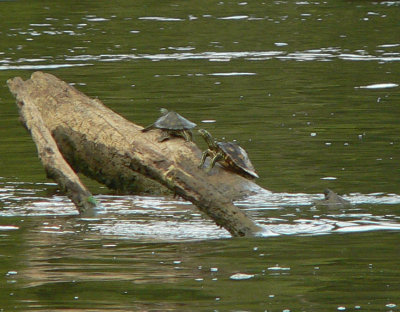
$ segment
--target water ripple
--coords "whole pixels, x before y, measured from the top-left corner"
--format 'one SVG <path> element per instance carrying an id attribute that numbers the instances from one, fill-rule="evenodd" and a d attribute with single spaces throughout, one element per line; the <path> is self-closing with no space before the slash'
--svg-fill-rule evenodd
<path id="1" fill-rule="evenodd" d="M 339 49 L 321 49 L 317 50 L 312 50 L 291 52 L 279 51 L 247 51 L 235 52 L 231 51 L 221 52 L 209 51 L 196 53 L 192 52 L 172 53 L 146 54 L 111 54 L 89 55 L 72 55 L 64 57 L 66 61 L 121 61 L 142 59 L 146 59 L 154 61 L 171 60 L 222 60 L 243 59 L 251 61 L 261 61 L 273 59 L 301 61 L 329 61 L 335 59 L 339 59 L 351 61 L 370 61 L 393 62 L 400 61 L 400 53 L 396 53 L 377 55 L 349 53 L 341 53 Z"/>
<path id="2" fill-rule="evenodd" d="M 351 202 L 352 206 L 344 208 L 334 208 L 318 207 L 314 206 L 314 200 L 323 198 L 322 194 L 290 193 L 276 193 L 265 191 L 237 202 L 236 205 L 247 211 L 265 229 L 260 235 L 266 237 L 284 235 L 318 235 L 336 233 L 347 233 L 384 230 L 400 231 L 400 217 L 393 213 L 393 205 L 400 205 L 400 195 L 384 193 L 374 193 L 368 194 L 352 193 L 342 196 Z M 85 222 L 90 232 L 119 237 L 125 239 L 156 239 L 172 241 L 179 240 L 197 240 L 225 238 L 230 236 L 228 232 L 218 227 L 210 220 L 203 218 L 202 214 L 190 203 L 186 201 L 169 197 L 149 196 L 99 195 L 95 197 L 103 206 L 95 218 L 76 218 L 74 223 Z M 0 217 L 78 216 L 76 209 L 66 196 L 58 195 L 44 195 L 49 187 L 56 188 L 54 183 L 35 184 L 19 182 L 1 181 L 0 186 Z M 41 227 L 41 232 L 63 234 L 72 233 L 79 229 L 75 227 L 66 228 L 52 225 Z M 17 229 L 4 224 L 0 229 L 4 231 Z"/>
<path id="3" fill-rule="evenodd" d="M 0 70 L 15 70 L 24 69 L 28 70 L 49 69 L 68 67 L 90 66 L 95 62 L 119 62 L 135 60 L 165 61 L 174 60 L 180 61 L 187 60 L 229 61 L 237 59 L 243 59 L 249 61 L 264 61 L 274 59 L 285 61 L 331 61 L 335 59 L 339 59 L 349 61 L 366 61 L 395 62 L 400 61 L 400 52 L 384 53 L 377 55 L 368 54 L 365 50 L 357 53 L 344 53 L 338 48 L 325 48 L 293 52 L 272 50 L 270 51 L 235 51 L 218 52 L 214 51 L 198 52 L 187 52 L 196 48 L 192 46 L 185 46 L 183 47 L 169 47 L 169 49 L 177 51 L 173 53 L 139 54 L 100 54 L 96 55 L 88 54 L 64 55 L 62 60 L 57 60 L 62 64 L 54 64 L 55 61 L 47 58 L 30 58 L 19 59 L 14 61 L 7 57 L 0 59 Z M 40 62 L 51 62 L 51 64 L 34 64 Z M 257 73 L 242 73 L 242 75 L 253 75 Z M 75 47 L 74 49 L 79 51 L 83 47 Z M 227 75 L 223 73 L 216 73 L 213 75 Z"/>
<path id="4" fill-rule="evenodd" d="M 221 17 L 217 19 L 224 20 L 238 20 L 249 19 L 249 16 L 245 15 L 237 15 L 233 16 L 231 16 Z"/>
<path id="5" fill-rule="evenodd" d="M 160 21 L 163 22 L 170 22 L 183 21 L 186 19 L 176 18 L 167 17 L 153 16 L 150 16 L 146 17 L 140 17 L 137 19 L 142 20 Z"/>
<path id="6" fill-rule="evenodd" d="M 394 88 L 399 86 L 399 85 L 395 83 L 381 83 L 379 84 L 374 84 L 363 86 L 358 87 L 358 88 L 363 89 L 377 89 Z"/>
<path id="7" fill-rule="evenodd" d="M 74 67 L 76 67 L 89 66 L 93 64 L 43 64 L 39 65 L 6 65 L 0 66 L 0 70 L 41 70 L 65 68 Z"/>

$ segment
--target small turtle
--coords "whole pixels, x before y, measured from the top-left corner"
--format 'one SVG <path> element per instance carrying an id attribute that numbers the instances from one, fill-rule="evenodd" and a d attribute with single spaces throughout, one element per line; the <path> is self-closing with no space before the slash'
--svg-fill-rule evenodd
<path id="1" fill-rule="evenodd" d="M 320 200 L 314 200 L 314 204 L 318 205 L 319 206 L 326 206 L 329 208 L 345 208 L 350 207 L 353 205 L 349 201 L 343 198 L 330 189 L 325 189 L 324 192 L 324 199 Z"/>
<path id="2" fill-rule="evenodd" d="M 159 118 L 152 124 L 143 129 L 142 128 L 142 132 L 146 132 L 152 129 L 157 128 L 163 130 L 163 135 L 157 141 L 162 142 L 171 138 L 171 136 L 179 137 L 183 137 L 187 141 L 192 141 L 192 133 L 190 129 L 196 127 L 196 124 L 183 117 L 179 114 L 173 111 L 169 111 L 165 108 L 161 108 L 160 111 L 162 116 Z"/>
<path id="3" fill-rule="evenodd" d="M 215 141 L 209 132 L 201 128 L 198 132 L 199 132 L 206 142 L 208 146 L 207 150 L 203 152 L 202 158 L 199 167 L 200 168 L 203 166 L 207 157 L 211 157 L 211 163 L 207 170 L 210 171 L 214 167 L 215 163 L 219 161 L 224 167 L 232 170 L 248 178 L 257 178 L 259 177 L 254 168 L 245 150 L 237 144 L 232 142 L 219 142 Z"/>

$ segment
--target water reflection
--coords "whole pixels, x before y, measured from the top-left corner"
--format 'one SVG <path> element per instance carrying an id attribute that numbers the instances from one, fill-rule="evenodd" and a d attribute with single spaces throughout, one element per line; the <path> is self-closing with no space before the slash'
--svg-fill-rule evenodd
<path id="1" fill-rule="evenodd" d="M 49 58 L 43 59 L 34 59 L 4 60 L 0 62 L 7 65 L 0 65 L 0 70 L 12 70 L 21 69 L 30 70 L 51 69 L 69 67 L 89 66 L 96 62 L 116 62 L 136 60 L 166 61 L 171 60 L 197 60 L 220 61 L 229 61 L 237 59 L 243 59 L 249 61 L 263 61 L 275 59 L 285 61 L 289 60 L 298 61 L 331 61 L 335 59 L 350 61 L 369 61 L 392 62 L 400 61 L 400 52 L 386 53 L 375 55 L 369 54 L 365 51 L 359 51 L 356 53 L 344 53 L 338 48 L 322 48 L 310 50 L 293 52 L 277 51 L 252 51 L 230 52 L 221 52 L 213 51 L 196 53 L 192 52 L 149 54 L 108 54 L 92 55 L 88 54 L 78 55 L 64 55 L 63 60 L 57 59 L 58 62 L 63 61 L 67 63 L 63 64 L 31 64 L 34 63 L 49 62 Z M 238 73 L 235 75 L 254 75 L 257 73 Z M 187 50 L 187 47 L 173 48 L 179 50 Z M 221 75 L 229 75 L 229 73 L 221 73 Z"/>
<path id="2" fill-rule="evenodd" d="M 274 14 L 262 16 L 240 14 L 224 16 L 215 16 L 211 14 L 203 14 L 199 16 L 187 13 L 185 17 L 167 16 L 127 16 L 123 11 L 106 17 L 84 13 L 73 18 L 41 17 L 43 21 L 17 25 L 7 24 L 2 35 L 4 39 L 11 39 L 19 44 L 9 48 L 0 46 L 0 70 L 59 68 L 66 66 L 78 66 L 89 65 L 93 62 L 111 62 L 142 60 L 160 61 L 165 60 L 194 60 L 227 61 L 238 59 L 249 61 L 265 61 L 275 59 L 283 61 L 332 61 L 336 60 L 359 61 L 397 62 L 400 60 L 399 43 L 373 40 L 366 46 L 348 48 L 347 39 L 353 35 L 349 29 L 344 28 L 332 37 L 331 31 L 319 32 L 320 23 L 327 29 L 331 28 L 331 14 L 314 14 L 314 9 L 298 13 L 296 7 L 284 1 L 289 8 L 287 15 Z M 140 35 L 151 30 L 161 35 L 165 32 L 168 37 L 183 24 L 194 31 L 199 23 L 208 23 L 203 35 L 210 38 L 207 42 L 184 37 L 187 41 L 176 40 L 169 43 L 180 43 L 184 45 L 167 45 L 162 41 L 151 47 L 152 53 L 120 53 L 121 50 L 128 51 L 145 50 L 147 46 L 142 44 L 143 39 Z M 312 48 L 301 45 L 291 37 L 286 37 L 287 41 L 268 40 L 259 34 L 259 29 L 271 29 L 271 33 L 280 33 L 280 23 L 285 23 L 289 33 L 298 33 L 300 41 L 306 34 L 298 32 L 297 23 L 309 23 L 313 31 L 309 34 L 321 36 L 314 43 Z M 208 27 L 222 29 L 232 26 L 235 31 L 237 26 L 250 22 L 254 31 L 249 38 L 264 43 L 259 47 L 255 48 L 254 44 L 250 44 L 232 31 L 233 37 L 225 33 L 220 40 L 212 40 L 212 31 Z M 377 23 L 372 18 L 381 18 L 381 24 L 390 23 L 391 13 L 385 6 L 398 5 L 398 2 L 382 2 L 373 5 L 377 10 L 373 11 L 363 8 L 366 16 L 360 18 L 369 28 Z M 29 58 L 30 53 L 23 52 L 36 42 L 41 43 L 48 41 L 57 43 L 58 39 L 71 43 L 62 45 L 64 49 L 55 54 L 36 55 Z M 115 37 L 114 27 L 120 27 L 123 31 L 117 35 L 120 41 L 93 49 L 90 38 L 100 33 Z M 262 12 L 271 13 L 267 8 L 279 6 L 284 3 L 275 2 L 270 4 L 258 4 Z M 325 6 L 318 2 L 294 3 L 305 8 L 309 5 Z M 382 35 L 382 40 L 393 40 L 388 28 Z M 132 42 L 134 46 L 124 47 L 125 42 L 130 34 L 140 38 L 129 38 L 128 42 Z M 178 53 L 157 53 L 157 51 L 176 50 Z M 351 27 L 355 20 L 349 19 L 344 25 Z M 265 49 L 273 44 L 277 50 Z M 74 64 L 74 62 L 89 62 L 89 64 Z M 174 24 L 171 29 L 163 26 Z M 47 62 L 39 67 L 38 62 Z M 94 49 L 97 53 L 88 53 Z M 179 9 L 184 12 L 187 7 Z M 314 44 L 320 40 L 319 46 Z M 61 64 L 53 65 L 54 61 Z M 240 44 L 239 52 L 236 46 Z M 221 6 L 228 6 L 224 2 Z M 187 52 L 197 50 L 199 52 Z M 295 13 L 290 14 L 294 9 Z"/>
<path id="3" fill-rule="evenodd" d="M 321 199 L 323 195 L 313 194 L 274 193 L 266 191 L 259 194 L 251 196 L 236 203 L 241 208 L 249 212 L 265 230 L 261 235 L 265 237 L 281 235 L 293 235 L 306 234 L 317 235 L 321 234 L 386 230 L 400 230 L 400 216 L 388 212 L 394 207 L 400 206 L 400 196 L 396 194 L 377 193 L 373 194 L 350 194 L 343 197 L 351 202 L 352 206 L 340 208 L 319 207 L 314 205 L 314 200 Z M 95 218 L 76 219 L 78 223 L 57 224 L 55 220 L 51 225 L 45 224 L 40 227 L 40 233 L 64 234 L 84 231 L 88 234 L 95 235 L 115 236 L 129 239 L 171 241 L 181 240 L 185 241 L 224 238 L 231 237 L 228 233 L 203 217 L 196 208 L 188 202 L 167 197 L 99 195 L 95 198 L 101 202 L 102 208 Z M 21 217 L 56 216 L 76 216 L 77 212 L 67 197 L 59 195 L 47 196 L 40 196 L 51 183 L 42 186 L 22 183 L 2 182 L 0 190 L 1 206 L 0 216 L 4 217 L 17 216 Z M 377 216 L 374 211 L 386 212 Z M 13 229 L 6 226 L 3 230 Z"/>
<path id="4" fill-rule="evenodd" d="M 12 261 L 2 263 L 6 283 L 0 295 L 2 307 L 14 310 L 61 310 L 66 306 L 85 311 L 112 309 L 114 311 L 146 310 L 193 310 L 193 304 L 200 310 L 218 307 L 221 311 L 238 309 L 257 310 L 259 306 L 278 311 L 286 309 L 295 310 L 311 306 L 335 310 L 339 307 L 367 307 L 377 311 L 388 305 L 395 305 L 397 278 L 396 272 L 397 266 L 396 250 L 392 250 L 399 235 L 361 233 L 356 237 L 350 235 L 300 236 L 275 237 L 255 239 L 223 239 L 195 242 L 186 239 L 179 242 L 163 242 L 164 234 L 156 233 L 156 239 L 142 237 L 138 240 L 129 235 L 136 231 L 132 228 L 125 233 L 105 233 L 99 228 L 93 229 L 93 224 L 100 224 L 99 220 L 80 220 L 75 217 L 42 217 L 25 217 L 17 234 L 24 243 L 20 246 L 16 245 L 12 251 L 1 249 Z M 290 235 L 293 228 L 281 222 L 274 229 Z M 370 241 L 376 239 L 380 240 L 380 252 L 371 252 Z M 315 234 L 320 234 L 330 230 L 322 221 Z M 343 291 L 344 284 L 355 289 L 351 295 Z M 10 244 L 8 237 L 3 237 L 2 244 Z M 176 229 L 164 229 L 167 236 Z M 297 219 L 306 228 L 307 220 Z M 105 224 L 113 217 L 106 214 Z M 376 295 L 383 298 L 376 301 Z"/>
<path id="5" fill-rule="evenodd" d="M 399 188 L 397 167 L 399 150 L 398 129 L 399 70 L 400 52 L 398 15 L 399 1 L 202 1 L 155 2 L 122 0 L 117 2 L 19 1 L 0 1 L 3 16 L 0 20 L 0 74 L 4 89 L 0 96 L 0 175 L 7 177 L 0 180 L 0 310 L 11 311 L 157 311 L 164 310 L 187 311 L 340 311 L 347 310 L 394 311 L 399 306 Z M 108 190 L 100 189 L 96 197 L 104 206 L 96 218 L 80 218 L 68 199 L 56 191 L 54 184 L 37 183 L 46 179 L 30 138 L 18 124 L 14 100 L 3 83 L 16 75 L 28 78 L 32 70 L 49 70 L 91 96 L 98 96 L 107 106 L 138 124 L 150 124 L 159 107 L 170 107 L 205 125 L 218 138 L 237 139 L 247 150 L 261 177 L 259 184 L 274 191 L 247 198 L 237 203 L 265 227 L 264 238 L 235 239 L 204 217 L 189 203 L 174 198 L 106 195 Z M 341 209 L 314 206 L 314 200 L 323 198 L 322 190 L 331 187 L 352 203 L 352 207 Z"/>

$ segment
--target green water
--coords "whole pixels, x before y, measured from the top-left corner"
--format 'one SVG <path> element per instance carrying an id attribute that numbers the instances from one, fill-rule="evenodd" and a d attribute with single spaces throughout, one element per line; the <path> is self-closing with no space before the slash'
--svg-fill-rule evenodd
<path id="1" fill-rule="evenodd" d="M 400 222 L 399 116 L 400 112 L 400 1 L 128 1 L 0 1 L 0 204 L 0 311 L 314 311 L 397 311 L 400 304 L 399 234 Z M 20 125 L 14 99 L 7 89 L 6 80 L 17 75 L 27 79 L 36 69 L 52 73 L 93 97 L 98 97 L 104 104 L 135 123 L 147 125 L 154 121 L 161 107 L 174 109 L 221 139 L 236 140 L 247 150 L 260 177 L 256 183 L 274 193 L 239 203 L 270 232 L 262 239 L 231 239 L 227 233 L 202 217 L 190 204 L 171 198 L 117 196 L 92 181 L 85 182 L 107 209 L 97 219 L 79 219 L 71 204 L 45 176 L 30 136 Z M 338 212 L 315 207 L 312 202 L 327 186 L 353 202 L 353 207 Z M 247 281 L 230 279 L 236 273 L 249 274 Z M 204 148 L 202 140 L 196 136 L 196 142 Z"/>

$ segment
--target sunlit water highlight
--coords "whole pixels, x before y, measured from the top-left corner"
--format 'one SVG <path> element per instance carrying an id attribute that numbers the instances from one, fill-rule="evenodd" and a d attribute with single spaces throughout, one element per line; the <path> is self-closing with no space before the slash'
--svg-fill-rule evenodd
<path id="1" fill-rule="evenodd" d="M 1 61 L 0 70 L 21 69 L 29 69 L 33 70 L 80 66 L 85 66 L 92 65 L 91 62 L 116 62 L 145 59 L 153 61 L 182 60 L 198 60 L 221 61 L 228 61 L 236 59 L 242 59 L 250 61 L 262 61 L 274 59 L 285 61 L 291 60 L 294 61 L 328 61 L 338 59 L 349 61 L 367 61 L 396 62 L 400 61 L 400 53 L 396 52 L 389 54 L 383 53 L 374 55 L 364 51 L 359 51 L 352 53 L 345 53 L 339 48 L 325 48 L 293 52 L 283 51 L 252 51 L 230 52 L 222 52 L 212 51 L 195 53 L 195 52 L 168 53 L 150 54 L 106 54 L 92 55 L 88 54 L 66 55 L 61 59 L 55 60 L 58 62 L 62 61 L 66 64 L 33 64 L 39 62 L 49 62 L 48 58 L 40 60 L 35 59 L 13 60 L 9 59 Z M 257 73 L 238 73 L 238 75 L 254 75 Z M 398 85 L 389 84 L 385 87 L 394 87 Z M 187 48 L 174 48 L 178 50 L 184 50 Z M 374 88 L 366 86 L 361 88 Z M 222 73 L 219 75 L 230 75 Z M 16 64 L 24 63 L 20 65 Z"/>
<path id="2" fill-rule="evenodd" d="M 0 95 L 1 124 L 0 179 L 0 310 L 11 311 L 342 311 L 395 311 L 399 305 L 399 252 L 398 121 L 400 48 L 398 14 L 400 1 L 202 1 L 165 1 L 71 2 L 56 1 L 0 1 L 3 15 L 0 19 L 0 73 L 4 91 Z M 202 215 L 192 204 L 172 197 L 107 195 L 110 191 L 87 183 L 103 206 L 96 217 L 81 218 L 67 197 L 58 192 L 55 183 L 36 183 L 46 180 L 30 137 L 19 125 L 15 100 L 7 89 L 5 80 L 17 76 L 27 79 L 35 69 L 49 71 L 134 122 L 145 125 L 155 120 L 160 107 L 171 107 L 212 132 L 216 137 L 243 143 L 260 175 L 259 185 L 275 190 L 247 198 L 236 203 L 264 227 L 263 237 L 236 239 Z M 315 205 L 325 186 L 337 191 L 353 205 L 337 209 Z"/>
<path id="3" fill-rule="evenodd" d="M 321 194 L 306 194 L 274 193 L 267 191 L 251 196 L 235 203 L 249 213 L 265 230 L 259 235 L 265 237 L 281 235 L 316 235 L 333 233 L 356 232 L 383 230 L 400 230 L 400 217 L 393 214 L 386 214 L 374 215 L 369 212 L 369 207 L 383 207 L 382 212 L 387 212 L 386 206 L 400 205 L 400 196 L 396 194 L 388 194 L 382 193 L 366 194 L 352 193 L 343 197 L 351 202 L 352 206 L 348 208 L 331 209 L 315 206 L 314 200 L 323 199 Z M 88 228 L 95 233 L 132 239 L 183 240 L 198 240 L 224 238 L 230 237 L 229 233 L 219 228 L 211 221 L 204 218 L 198 210 L 189 202 L 168 197 L 104 195 L 99 195 L 95 197 L 101 204 L 101 208 L 98 212 L 96 217 L 81 219 L 88 223 Z M 8 182 L 1 182 L 0 197 L 2 208 L 0 212 L 1 217 L 76 216 L 78 223 L 79 217 L 74 206 L 66 196 L 57 195 L 45 196 L 39 196 L 52 183 L 38 184 L 31 184 Z M 62 227 L 53 227 L 49 228 L 45 227 L 42 231 L 61 234 L 65 231 L 69 233 L 72 229 L 67 230 Z M 3 225 L 0 230 L 15 230 L 14 226 Z"/>

